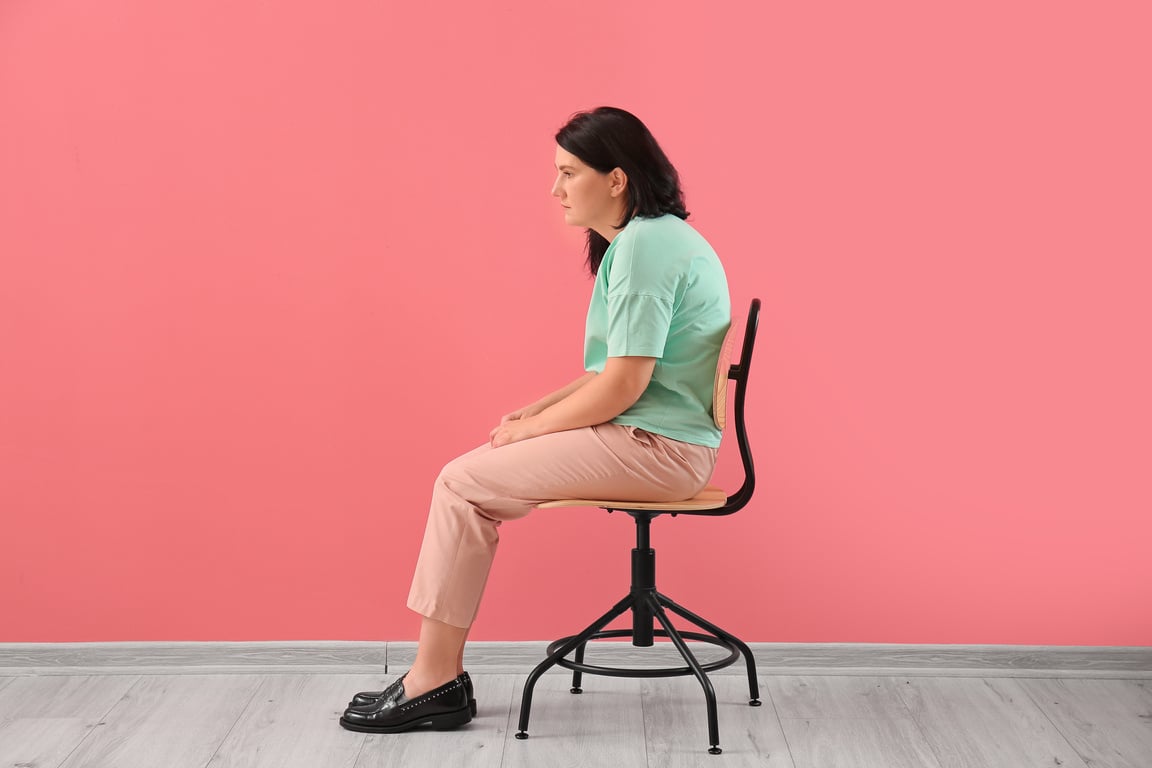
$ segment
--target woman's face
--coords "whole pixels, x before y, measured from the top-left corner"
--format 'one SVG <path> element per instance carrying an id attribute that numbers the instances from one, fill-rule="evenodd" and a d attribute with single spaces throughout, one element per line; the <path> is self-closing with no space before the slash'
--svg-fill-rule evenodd
<path id="1" fill-rule="evenodd" d="M 625 190 L 625 177 L 619 169 L 606 174 L 592 168 L 573 155 L 557 145 L 556 156 L 557 177 L 550 194 L 557 196 L 564 211 L 566 224 L 593 229 L 610 241 L 614 235 L 624 212 Z"/>

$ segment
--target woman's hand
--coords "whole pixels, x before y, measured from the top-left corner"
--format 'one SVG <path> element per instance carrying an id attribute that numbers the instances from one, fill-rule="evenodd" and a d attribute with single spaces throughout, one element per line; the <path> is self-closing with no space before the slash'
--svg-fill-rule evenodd
<path id="1" fill-rule="evenodd" d="M 656 358 L 636 356 L 609 357 L 601 374 L 589 372 L 568 386 L 531 405 L 505 415 L 498 426 L 490 432 L 490 442 L 494 448 L 545 434 L 599 424 L 613 419 L 633 405 L 647 388 L 655 368 Z"/>
<path id="2" fill-rule="evenodd" d="M 505 415 L 501 417 L 500 424 L 502 425 L 510 421 L 521 420 L 535 415 L 541 410 L 531 406 L 527 406 Z"/>
<path id="3" fill-rule="evenodd" d="M 498 448 L 505 445 L 534 437 L 542 433 L 537 429 L 537 425 L 531 416 L 524 415 L 522 411 L 517 411 L 502 418 L 501 424 L 494 428 L 490 433 L 490 441 L 493 448 Z"/>

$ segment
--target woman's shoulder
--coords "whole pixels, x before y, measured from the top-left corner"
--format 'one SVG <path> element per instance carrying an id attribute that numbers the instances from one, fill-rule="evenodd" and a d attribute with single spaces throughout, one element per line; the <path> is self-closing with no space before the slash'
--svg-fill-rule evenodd
<path id="1" fill-rule="evenodd" d="M 622 233 L 628 235 L 627 240 L 631 248 L 639 250 L 657 250 L 666 260 L 672 253 L 698 254 L 703 250 L 714 253 L 709 243 L 690 223 L 672 214 L 656 217 L 636 217 L 630 222 Z"/>
<path id="2" fill-rule="evenodd" d="M 695 231 L 691 225 L 686 221 L 673 214 L 665 214 L 658 216 L 636 216 L 629 223 L 627 228 L 636 231 L 674 232 Z"/>
<path id="3" fill-rule="evenodd" d="M 655 217 L 639 216 L 632 219 L 622 231 L 621 235 L 626 235 L 628 240 L 648 242 L 657 241 L 673 241 L 699 238 L 700 236 L 689 223 L 672 214 L 667 214 Z"/>

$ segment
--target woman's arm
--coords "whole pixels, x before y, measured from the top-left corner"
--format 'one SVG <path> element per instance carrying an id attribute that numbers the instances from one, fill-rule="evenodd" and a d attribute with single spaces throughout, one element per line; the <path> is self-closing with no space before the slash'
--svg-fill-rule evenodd
<path id="1" fill-rule="evenodd" d="M 637 401 L 648 385 L 655 367 L 656 357 L 609 357 L 601 374 L 588 374 L 554 395 L 568 390 L 566 395 L 534 414 L 503 422 L 490 433 L 493 448 L 544 434 L 604 423 L 623 413 Z"/>
<path id="2" fill-rule="evenodd" d="M 501 424 L 514 420 L 522 419 L 536 415 L 550 406 L 564 399 L 596 377 L 596 372 L 586 372 L 584 375 L 565 386 L 547 395 L 535 402 L 502 417 Z"/>

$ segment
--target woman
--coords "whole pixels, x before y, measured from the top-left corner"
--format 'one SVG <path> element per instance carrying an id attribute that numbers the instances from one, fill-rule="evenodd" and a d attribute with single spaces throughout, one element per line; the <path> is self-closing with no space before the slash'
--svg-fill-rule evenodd
<path id="1" fill-rule="evenodd" d="M 587 228 L 588 265 L 595 279 L 586 325 L 584 375 L 538 401 L 504 416 L 491 432 L 489 442 L 447 464 L 435 483 L 427 527 L 407 606 L 422 616 L 416 660 L 409 671 L 383 691 L 357 694 L 339 722 L 350 730 L 397 733 L 421 726 L 451 728 L 467 723 L 475 712 L 471 681 L 463 667 L 463 649 L 487 580 L 503 521 L 522 518 L 543 501 L 572 498 L 674 501 L 692 497 L 708 483 L 721 437 L 711 416 L 713 378 L 720 347 L 730 321 L 730 305 L 725 273 L 712 247 L 688 224 L 678 174 L 644 124 L 625 110 L 603 107 L 573 116 L 557 134 L 555 195 L 568 224 Z"/>

